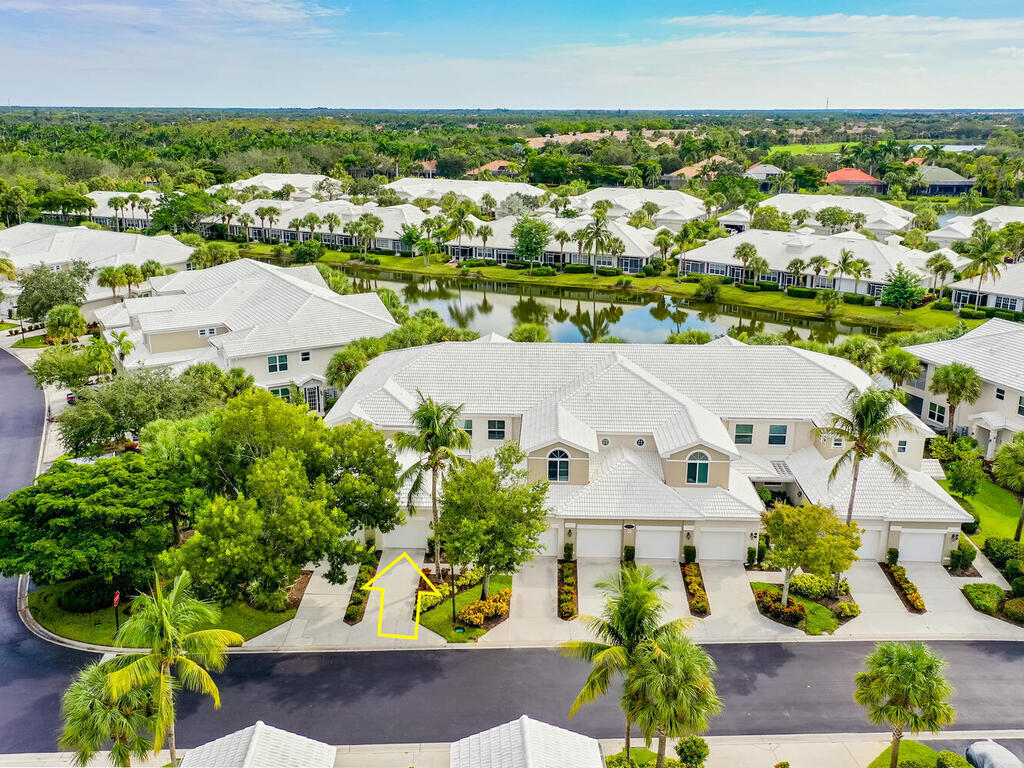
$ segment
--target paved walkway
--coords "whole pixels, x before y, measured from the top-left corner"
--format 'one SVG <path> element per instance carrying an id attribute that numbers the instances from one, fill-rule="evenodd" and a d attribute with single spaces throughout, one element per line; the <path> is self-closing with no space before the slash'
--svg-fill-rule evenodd
<path id="1" fill-rule="evenodd" d="M 756 572 L 752 577 L 740 563 L 712 561 L 701 564 L 701 571 L 709 598 L 711 615 L 698 621 L 691 635 L 694 639 L 703 642 L 725 641 L 729 639 L 759 640 L 764 641 L 773 640 L 802 639 L 806 637 L 803 632 L 795 628 L 782 625 L 763 617 L 757 610 L 750 585 L 751 580 L 772 582 L 781 580 L 776 573 Z"/>

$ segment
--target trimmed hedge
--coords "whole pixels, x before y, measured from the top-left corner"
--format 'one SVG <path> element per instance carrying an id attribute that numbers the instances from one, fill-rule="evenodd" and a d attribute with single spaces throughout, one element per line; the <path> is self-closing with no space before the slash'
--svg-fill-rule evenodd
<path id="1" fill-rule="evenodd" d="M 960 309 L 959 316 L 963 319 L 984 319 L 988 317 L 984 311 L 977 311 L 964 307 Z"/>
<path id="2" fill-rule="evenodd" d="M 1024 622 L 1024 599 L 1020 598 L 1015 598 L 1006 601 L 1003 606 L 1003 612 L 1006 618 L 1016 622 Z"/>
<path id="3" fill-rule="evenodd" d="M 579 274 L 592 272 L 593 268 L 589 265 L 585 264 L 575 264 L 572 263 L 564 265 L 563 272 L 570 274 Z"/>
<path id="4" fill-rule="evenodd" d="M 757 281 L 756 285 L 763 291 L 779 291 L 780 287 L 777 282 L 767 281 Z"/>
<path id="5" fill-rule="evenodd" d="M 989 615 L 994 615 L 998 613 L 1000 605 L 1005 600 L 1005 591 L 997 585 L 984 583 L 973 583 L 963 586 L 963 592 L 974 608 Z"/>
<path id="6" fill-rule="evenodd" d="M 618 276 L 622 274 L 622 270 L 618 268 L 612 267 L 602 266 L 597 268 L 597 274 L 601 276 Z"/>
<path id="7" fill-rule="evenodd" d="M 530 270 L 530 274 L 534 276 L 552 276 L 556 274 L 557 270 L 552 267 L 548 266 L 539 266 L 541 267 L 536 267 Z"/>
<path id="8" fill-rule="evenodd" d="M 983 550 L 986 556 L 996 568 L 1002 570 L 1010 560 L 1024 561 L 1024 545 L 1009 538 L 988 537 L 986 541 Z"/>
<path id="9" fill-rule="evenodd" d="M 946 300 L 935 301 L 931 306 L 931 309 L 935 310 L 944 311 L 953 311 L 954 307 L 952 301 Z"/>
<path id="10" fill-rule="evenodd" d="M 746 292 L 760 292 L 761 290 L 760 285 L 745 283 L 741 283 L 736 286 L 740 289 Z"/>
<path id="11" fill-rule="evenodd" d="M 790 286 L 786 291 L 787 295 L 796 298 L 815 298 L 818 292 L 816 289 L 806 288 L 795 286 Z"/>
<path id="12" fill-rule="evenodd" d="M 977 555 L 977 551 L 965 536 L 961 537 L 957 549 L 952 550 L 950 554 L 950 568 L 955 571 L 966 570 L 972 567 L 973 562 Z"/>
<path id="13" fill-rule="evenodd" d="M 965 757 L 951 751 L 946 750 L 938 753 L 936 761 L 936 768 L 972 768 L 970 764 Z"/>

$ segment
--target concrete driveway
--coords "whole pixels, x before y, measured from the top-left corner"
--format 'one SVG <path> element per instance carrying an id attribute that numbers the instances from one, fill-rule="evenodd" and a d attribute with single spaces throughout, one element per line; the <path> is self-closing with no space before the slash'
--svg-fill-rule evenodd
<path id="1" fill-rule="evenodd" d="M 513 576 L 513 595 L 509 618 L 480 638 L 477 645 L 497 647 L 553 646 L 571 639 L 571 626 L 577 623 L 561 620 L 557 615 L 557 560 L 553 557 L 540 557 L 524 566 L 521 571 Z"/>
<path id="2" fill-rule="evenodd" d="M 711 608 L 711 616 L 695 621 L 695 625 L 690 634 L 696 641 L 763 640 L 773 640 L 805 637 L 801 630 L 779 624 L 760 615 L 756 606 L 750 584 L 751 579 L 741 563 L 730 561 L 709 561 L 701 563 L 701 569 Z M 757 580 L 772 581 L 771 574 L 757 573 Z"/>

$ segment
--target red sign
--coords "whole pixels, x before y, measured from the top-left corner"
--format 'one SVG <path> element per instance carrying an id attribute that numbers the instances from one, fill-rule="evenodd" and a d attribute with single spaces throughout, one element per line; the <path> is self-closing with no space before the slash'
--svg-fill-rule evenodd
<path id="1" fill-rule="evenodd" d="M 116 591 L 113 600 L 113 606 L 116 607 L 119 605 L 120 595 L 120 591 Z"/>

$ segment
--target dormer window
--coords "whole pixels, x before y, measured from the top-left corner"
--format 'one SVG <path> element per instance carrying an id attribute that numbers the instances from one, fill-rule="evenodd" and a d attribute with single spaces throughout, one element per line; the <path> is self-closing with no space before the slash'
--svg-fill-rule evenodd
<path id="1" fill-rule="evenodd" d="M 695 451 L 688 456 L 686 462 L 686 480 L 687 484 L 694 484 L 703 485 L 708 483 L 710 457 L 704 451 Z"/>
<path id="2" fill-rule="evenodd" d="M 550 452 L 548 456 L 548 478 L 549 482 L 568 482 L 569 478 L 569 455 L 563 450 L 557 449 Z"/>

